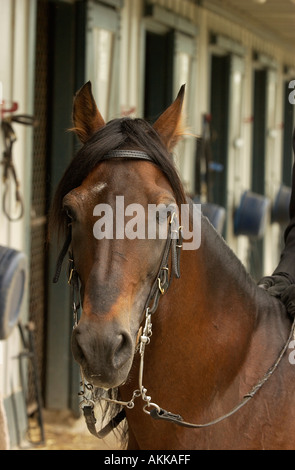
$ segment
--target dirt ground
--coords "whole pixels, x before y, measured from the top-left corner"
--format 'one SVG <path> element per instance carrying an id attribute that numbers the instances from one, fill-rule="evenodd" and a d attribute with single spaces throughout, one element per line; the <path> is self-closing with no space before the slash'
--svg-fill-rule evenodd
<path id="1" fill-rule="evenodd" d="M 40 444 L 36 443 L 40 440 L 40 431 L 37 422 L 30 419 L 28 437 L 28 441 L 22 446 L 23 450 L 121 450 L 115 435 L 112 432 L 106 439 L 101 440 L 90 434 L 88 430 L 83 417 L 75 419 L 70 411 L 53 411 L 43 410 L 43 417 L 45 436 L 45 444 Z"/>

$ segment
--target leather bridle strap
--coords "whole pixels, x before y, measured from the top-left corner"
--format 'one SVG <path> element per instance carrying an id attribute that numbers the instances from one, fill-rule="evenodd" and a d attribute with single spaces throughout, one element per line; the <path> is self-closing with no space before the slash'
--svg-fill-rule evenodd
<path id="1" fill-rule="evenodd" d="M 146 153 L 142 151 L 138 150 L 128 150 L 118 149 L 109 152 L 103 156 L 102 161 L 111 159 L 115 158 L 128 159 L 133 159 L 146 160 L 152 162 L 153 162 L 153 159 Z"/>
<path id="2" fill-rule="evenodd" d="M 169 225 L 166 242 L 164 249 L 160 266 L 158 273 L 150 292 L 145 305 L 144 312 L 149 308 L 149 313 L 153 314 L 157 309 L 160 297 L 167 291 L 172 281 L 173 277 L 180 278 L 180 252 L 182 245 L 182 231 L 178 224 L 177 215 L 174 211 L 170 216 Z M 169 267 L 169 257 L 171 255 L 170 269 Z M 169 276 L 169 269 L 171 274 Z"/>
<path id="3" fill-rule="evenodd" d="M 66 239 L 62 248 L 59 254 L 56 265 L 55 273 L 53 279 L 53 283 L 57 283 L 59 279 L 63 261 L 69 249 L 71 242 L 72 238 L 71 227 L 69 227 L 68 234 L 67 233 Z"/>
<path id="4" fill-rule="evenodd" d="M 88 429 L 90 433 L 99 439 L 103 439 L 119 425 L 126 417 L 125 409 L 124 408 L 113 418 L 110 421 L 106 426 L 99 431 L 96 430 L 96 418 L 95 418 L 93 406 L 89 405 L 85 405 L 83 408 L 83 412 L 86 424 Z"/>

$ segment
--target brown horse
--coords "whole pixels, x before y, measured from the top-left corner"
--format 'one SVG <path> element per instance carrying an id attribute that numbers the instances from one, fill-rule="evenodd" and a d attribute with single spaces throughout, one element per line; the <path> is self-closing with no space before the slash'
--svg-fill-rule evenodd
<path id="1" fill-rule="evenodd" d="M 205 217 L 201 219 L 201 246 L 197 249 L 181 249 L 181 228 L 176 220 L 182 213 L 174 210 L 187 202 L 170 153 L 181 135 L 181 111 L 184 92 L 183 87 L 177 98 L 152 126 L 141 119 L 116 119 L 106 124 L 98 111 L 88 82 L 76 95 L 73 110 L 74 130 L 84 145 L 75 157 L 60 182 L 53 205 L 51 221 L 52 230 L 58 227 L 65 232 L 66 241 L 59 260 L 59 267 L 69 245 L 71 256 L 71 276 L 80 288 L 83 309 L 81 317 L 73 331 L 72 342 L 73 355 L 80 365 L 86 380 L 95 387 L 102 400 L 114 397 L 113 390 L 118 390 L 117 398 L 111 404 L 125 409 L 128 424 L 128 449 L 294 449 L 295 415 L 295 396 L 294 391 L 295 367 L 289 360 L 291 322 L 282 303 L 257 286 L 236 257 Z M 144 217 L 131 219 L 132 211 L 125 214 L 125 225 L 131 223 L 135 236 L 105 236 L 115 233 L 114 226 L 122 214 L 115 203 L 123 196 L 125 205 L 137 204 L 144 209 Z M 156 237 L 139 236 L 139 224 L 147 221 L 148 206 L 161 204 L 171 209 L 157 215 Z M 194 428 L 183 426 L 184 422 L 204 424 L 212 421 L 213 425 Z M 167 227 L 166 239 L 159 236 L 159 225 Z M 181 274 L 178 264 L 180 256 Z"/>

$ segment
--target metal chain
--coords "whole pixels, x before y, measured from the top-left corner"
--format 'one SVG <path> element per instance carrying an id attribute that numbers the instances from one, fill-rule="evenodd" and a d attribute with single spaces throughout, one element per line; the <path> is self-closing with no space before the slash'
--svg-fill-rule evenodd
<path id="1" fill-rule="evenodd" d="M 140 355 L 139 380 L 139 389 L 133 390 L 132 398 L 128 401 L 122 401 L 105 397 L 100 397 L 100 399 L 108 402 L 125 406 L 129 409 L 135 408 L 135 398 L 141 397 L 145 404 L 142 410 L 149 415 L 151 413 L 146 408 L 152 407 L 156 408 L 160 412 L 161 408 L 155 403 L 151 402 L 151 396 L 147 396 L 147 389 L 143 385 L 144 356 L 145 352 L 145 348 L 150 342 L 150 338 L 152 334 L 152 330 L 151 313 L 149 313 L 149 309 L 147 307 L 145 317 L 145 324 L 141 335 L 139 339 L 139 346 L 138 350 Z M 79 407 L 89 406 L 94 407 L 95 405 L 94 388 L 92 384 L 86 383 L 84 377 L 82 369 L 81 370 L 81 385 L 83 388 L 78 394 L 83 397 Z"/>
<path id="2" fill-rule="evenodd" d="M 147 396 L 147 389 L 143 385 L 143 381 L 144 359 L 145 348 L 150 342 L 150 338 L 152 335 L 152 330 L 151 313 L 149 313 L 149 307 L 146 310 L 146 319 L 144 328 L 143 333 L 140 338 L 140 342 L 139 353 L 141 357 L 140 363 L 139 374 L 139 388 L 141 395 L 142 400 L 147 403 L 143 406 L 143 411 L 148 414 L 150 413 L 147 408 L 152 406 L 156 408 L 160 411 L 160 407 L 156 404 L 151 401 L 151 396 Z"/>

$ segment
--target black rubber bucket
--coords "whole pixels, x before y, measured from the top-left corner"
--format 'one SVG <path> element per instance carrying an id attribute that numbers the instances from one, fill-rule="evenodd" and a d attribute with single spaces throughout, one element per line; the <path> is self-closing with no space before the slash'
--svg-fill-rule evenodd
<path id="1" fill-rule="evenodd" d="M 27 273 L 27 258 L 25 254 L 21 252 L 4 246 L 0 246 L 0 340 L 6 339 L 11 333 L 19 318 L 24 295 Z"/>
<path id="2" fill-rule="evenodd" d="M 202 212 L 209 220 L 216 230 L 220 233 L 224 232 L 223 231 L 224 226 L 226 217 L 226 213 L 225 209 L 221 206 L 211 203 L 204 203 L 206 204 L 202 204 Z"/>
<path id="3" fill-rule="evenodd" d="M 272 222 L 277 223 L 284 225 L 288 223 L 290 218 L 289 211 L 291 196 L 292 188 L 282 185 L 279 190 L 275 199 L 272 209 Z"/>
<path id="4" fill-rule="evenodd" d="M 262 195 L 257 194 L 250 191 L 245 191 L 241 198 L 240 204 L 234 215 L 234 231 L 235 235 L 244 235 L 252 238 L 261 239 L 264 235 L 266 226 L 267 214 L 270 203 L 269 199 Z"/>

